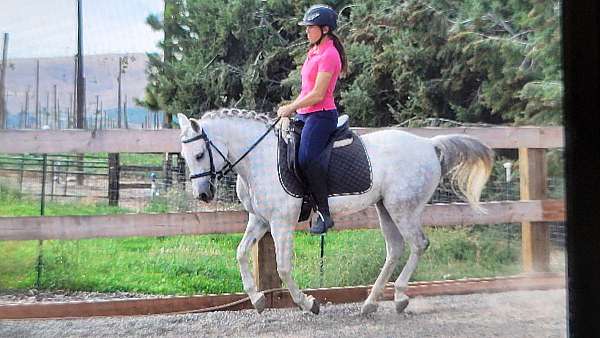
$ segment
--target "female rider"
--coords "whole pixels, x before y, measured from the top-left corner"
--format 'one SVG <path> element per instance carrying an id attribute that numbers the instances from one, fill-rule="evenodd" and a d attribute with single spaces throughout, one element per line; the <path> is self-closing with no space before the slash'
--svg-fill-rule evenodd
<path id="1" fill-rule="evenodd" d="M 306 26 L 306 33 L 310 44 L 307 56 L 301 70 L 302 85 L 300 94 L 292 103 L 280 106 L 277 113 L 280 117 L 289 117 L 297 113 L 296 119 L 303 121 L 304 125 L 301 137 L 298 158 L 299 165 L 307 181 L 309 189 L 317 206 L 317 220 L 310 230 L 313 234 L 323 234 L 334 224 L 329 213 L 327 183 L 327 166 L 318 159 L 326 146 L 331 135 L 336 129 L 338 113 L 334 101 L 333 94 L 339 74 L 346 71 L 347 65 L 344 49 L 339 39 L 333 32 L 337 25 L 337 15 L 333 9 L 324 5 L 314 5 L 308 9 L 299 25 Z"/>

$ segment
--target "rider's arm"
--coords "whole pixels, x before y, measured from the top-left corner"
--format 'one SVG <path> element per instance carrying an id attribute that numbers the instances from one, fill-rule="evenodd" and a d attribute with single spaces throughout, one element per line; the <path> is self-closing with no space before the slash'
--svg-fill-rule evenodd
<path id="1" fill-rule="evenodd" d="M 331 79 L 333 74 L 329 72 L 318 72 L 313 90 L 303 97 L 302 98 L 298 98 L 292 103 L 290 108 L 294 111 L 299 110 L 297 109 L 308 107 L 316 104 L 320 102 L 324 99 Z"/>
<path id="2" fill-rule="evenodd" d="M 333 74 L 334 73 L 328 72 L 318 72 L 316 78 L 314 87 L 308 94 L 301 98 L 298 98 L 291 103 L 287 105 L 281 106 L 278 111 L 278 116 L 290 116 L 294 114 L 298 109 L 311 106 L 316 104 L 322 101 L 325 97 L 328 86 Z"/>

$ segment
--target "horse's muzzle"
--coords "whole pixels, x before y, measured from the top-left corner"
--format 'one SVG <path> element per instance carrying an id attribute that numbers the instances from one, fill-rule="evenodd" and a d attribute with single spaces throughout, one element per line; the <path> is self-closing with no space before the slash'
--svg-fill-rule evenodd
<path id="1" fill-rule="evenodd" d="M 207 203 L 211 202 L 214 199 L 215 195 L 215 188 L 213 183 L 209 181 L 206 187 L 205 185 L 205 189 L 201 189 L 196 197 L 197 199 Z"/>
<path id="2" fill-rule="evenodd" d="M 207 193 L 205 192 L 198 194 L 197 199 L 198 199 L 206 203 L 211 202 L 214 197 L 214 196 L 211 191 Z"/>

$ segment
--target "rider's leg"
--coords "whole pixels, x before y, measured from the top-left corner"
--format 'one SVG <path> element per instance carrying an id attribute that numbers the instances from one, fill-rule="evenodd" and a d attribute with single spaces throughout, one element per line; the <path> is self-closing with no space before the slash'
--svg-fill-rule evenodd
<path id="1" fill-rule="evenodd" d="M 323 163 L 321 156 L 329 141 L 330 136 L 335 130 L 337 123 L 337 111 L 333 110 L 313 113 L 303 117 L 305 124 L 302 133 L 298 157 L 299 163 L 308 184 L 308 188 L 313 196 L 319 216 L 310 231 L 317 234 L 326 232 L 326 230 L 334 225 L 329 212 L 327 182 L 327 169 L 328 163 Z"/>

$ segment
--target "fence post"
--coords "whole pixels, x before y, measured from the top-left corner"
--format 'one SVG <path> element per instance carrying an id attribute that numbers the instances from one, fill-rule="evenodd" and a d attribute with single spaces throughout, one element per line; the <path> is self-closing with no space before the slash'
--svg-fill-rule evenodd
<path id="1" fill-rule="evenodd" d="M 23 191 L 24 168 L 24 155 L 21 155 L 20 161 L 19 164 L 19 192 L 22 193 Z"/>
<path id="2" fill-rule="evenodd" d="M 53 202 L 54 199 L 55 191 L 55 160 L 51 160 L 51 194 L 50 198 Z"/>
<path id="3" fill-rule="evenodd" d="M 170 153 L 165 153 L 165 158 L 163 164 L 164 189 L 166 191 L 168 191 L 172 184 L 172 154 Z"/>
<path id="4" fill-rule="evenodd" d="M 64 191 L 63 193 L 64 197 L 67 197 L 68 176 L 70 161 L 71 160 L 67 159 L 65 171 L 64 187 Z"/>
<path id="5" fill-rule="evenodd" d="M 254 245 L 252 250 L 255 282 L 259 291 L 282 287 L 281 286 L 281 282 L 277 270 L 274 241 L 270 232 L 267 232 L 260 241 L 259 241 Z M 268 307 L 272 302 L 272 298 L 268 295 Z"/>
<path id="6" fill-rule="evenodd" d="M 84 170 L 84 154 L 77 154 L 76 170 L 78 173 L 77 172 L 76 177 L 77 185 L 79 185 L 80 186 L 84 184 L 84 177 L 85 179 Z"/>
<path id="7" fill-rule="evenodd" d="M 177 154 L 177 179 L 178 183 L 183 191 L 185 191 L 186 175 L 186 164 L 185 160 L 181 154 Z"/>
<path id="8" fill-rule="evenodd" d="M 542 200 L 546 198 L 546 191 L 547 175 L 545 149 L 537 148 L 519 148 L 520 192 L 521 200 Z M 549 235 L 549 224 L 544 222 L 522 222 L 522 253 L 523 267 L 525 272 L 545 272 L 549 271 L 550 236 Z"/>
<path id="9" fill-rule="evenodd" d="M 108 157 L 109 171 L 108 175 L 109 179 L 109 191 L 108 193 L 109 205 L 114 206 L 118 206 L 119 200 L 119 193 L 120 185 L 119 187 L 120 172 L 119 153 L 109 153 Z"/>

